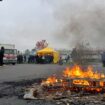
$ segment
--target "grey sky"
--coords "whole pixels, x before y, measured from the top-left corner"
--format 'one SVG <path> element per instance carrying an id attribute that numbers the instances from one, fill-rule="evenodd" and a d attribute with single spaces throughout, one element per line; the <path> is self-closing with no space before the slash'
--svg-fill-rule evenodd
<path id="1" fill-rule="evenodd" d="M 100 20 L 105 17 L 104 12 L 105 14 L 105 0 L 56 0 L 3 0 L 3 2 L 0 2 L 0 43 L 11 43 L 15 44 L 17 49 L 23 50 L 28 48 L 30 49 L 34 47 L 37 40 L 46 39 L 50 44 L 51 47 L 58 48 L 62 48 L 73 47 L 75 42 L 76 41 L 82 38 L 85 40 L 88 39 L 95 47 L 95 45 L 99 47 L 103 44 L 105 45 L 104 43 L 105 39 L 104 30 L 105 26 L 104 22 Z M 96 19 L 98 19 L 99 24 L 98 30 L 100 27 L 102 34 L 99 38 L 100 31 L 96 36 L 91 36 L 91 34 L 95 34 L 99 31 L 96 32 L 97 26 L 96 28 L 91 30 L 92 27 L 91 22 L 95 22 L 93 18 L 95 16 L 95 20 Z M 97 16 L 95 15 L 94 14 L 91 18 L 90 16 L 92 11 L 94 12 L 95 8 L 97 10 L 104 11 L 100 14 L 102 15 L 101 17 L 103 18 L 96 18 Z M 70 30 L 73 28 L 70 26 L 74 26 L 77 30 Z M 78 31 L 78 27 L 82 28 L 83 30 L 81 33 L 81 29 Z M 102 26 L 102 31 L 101 28 L 100 23 L 103 23 Z M 97 41 L 99 41 L 99 44 L 96 44 Z M 87 12 L 87 14 L 86 15 L 83 13 Z M 82 35 L 86 32 L 85 36 Z M 82 17 L 83 14 L 83 19 Z M 78 22 L 78 26 L 77 25 Z"/>

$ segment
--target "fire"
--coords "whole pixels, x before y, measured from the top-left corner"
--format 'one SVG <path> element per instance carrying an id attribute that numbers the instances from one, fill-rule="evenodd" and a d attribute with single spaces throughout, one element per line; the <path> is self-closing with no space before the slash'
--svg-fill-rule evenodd
<path id="1" fill-rule="evenodd" d="M 85 80 L 75 80 L 74 79 L 73 84 L 78 85 L 80 85 L 89 86 L 89 82 Z"/>
<path id="2" fill-rule="evenodd" d="M 54 75 L 50 77 L 45 81 L 42 82 L 42 86 L 43 84 L 49 86 L 51 86 L 49 85 L 55 86 L 57 85 L 58 87 L 58 85 L 64 87 L 70 87 L 71 85 L 74 86 L 80 86 L 87 87 L 91 87 L 93 88 L 89 88 L 86 90 L 91 90 L 92 92 L 92 89 L 97 91 L 98 92 L 102 90 L 99 88 L 95 88 L 95 89 L 92 87 L 98 87 L 96 86 L 103 87 L 105 86 L 105 76 L 104 74 L 100 74 L 100 73 L 94 71 L 92 66 L 87 66 L 89 67 L 85 70 L 83 69 L 78 65 L 76 65 L 70 68 L 68 66 L 65 71 L 64 69 L 62 76 L 60 77 L 62 78 L 58 78 L 55 76 Z"/>
<path id="3" fill-rule="evenodd" d="M 93 71 L 93 67 L 90 66 L 86 69 L 88 70 L 83 70 L 79 65 L 75 65 L 75 66 L 71 68 L 67 68 L 67 69 L 63 71 L 63 75 L 66 77 L 75 78 L 84 78 L 97 79 L 105 78 L 105 75 L 103 74 L 98 73 Z"/>
<path id="4" fill-rule="evenodd" d="M 41 84 L 53 85 L 53 84 L 58 82 L 57 78 L 54 76 L 49 77 L 46 81 L 41 82 L 43 83 Z"/>
<path id="5" fill-rule="evenodd" d="M 63 70 L 63 73 L 65 77 L 78 78 L 79 77 L 84 78 L 84 75 L 82 69 L 81 70 L 80 66 L 76 65 L 75 66 L 70 69 L 71 68 L 67 68 L 64 72 Z"/>
<path id="6" fill-rule="evenodd" d="M 84 80 L 87 79 L 100 79 L 105 78 L 105 75 L 103 74 L 99 74 L 101 73 L 95 72 L 93 71 L 93 67 L 91 66 L 87 66 L 89 67 L 85 70 L 84 70 L 78 65 L 73 66 L 72 68 L 68 68 L 65 70 L 63 72 L 64 77 L 73 78 L 74 78 L 73 83 L 73 84 L 78 85 L 90 86 L 90 82 L 89 84 L 88 80 Z M 101 81 L 100 86 L 103 86 L 103 82 L 102 83 Z M 80 78 L 77 80 L 75 80 L 75 78 Z"/>

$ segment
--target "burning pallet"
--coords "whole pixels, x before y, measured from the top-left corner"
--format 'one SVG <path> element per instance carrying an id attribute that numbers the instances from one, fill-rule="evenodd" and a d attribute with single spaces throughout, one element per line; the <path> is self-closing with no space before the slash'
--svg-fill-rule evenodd
<path id="1" fill-rule="evenodd" d="M 71 78 L 67 79 L 62 79 L 62 82 L 58 82 L 52 85 L 53 84 L 43 84 L 43 90 L 48 91 L 59 91 L 57 90 L 61 91 L 59 90 L 63 91 L 67 91 L 68 90 L 78 92 L 82 91 L 89 92 L 98 92 L 96 93 L 101 92 L 105 92 L 105 79 L 98 79 L 100 80 L 95 79 L 81 78 L 83 79 L 79 78 L 69 79 Z"/>
<path id="2" fill-rule="evenodd" d="M 64 74 L 60 77 L 58 77 L 54 75 L 45 80 L 43 80 L 41 84 L 34 84 L 32 88 L 28 88 L 28 92 L 27 90 L 24 97 L 24 99 L 43 99 L 52 100 L 64 98 L 67 97 L 65 98 L 70 98 L 70 97 L 73 92 L 78 93 L 82 92 L 83 93 L 105 93 L 105 76 L 104 74 L 100 74 L 96 72 L 93 72 L 93 69 L 90 67 L 89 66 L 87 70 L 83 70 L 77 65 L 75 66 L 70 69 L 67 68 L 63 73 Z"/>

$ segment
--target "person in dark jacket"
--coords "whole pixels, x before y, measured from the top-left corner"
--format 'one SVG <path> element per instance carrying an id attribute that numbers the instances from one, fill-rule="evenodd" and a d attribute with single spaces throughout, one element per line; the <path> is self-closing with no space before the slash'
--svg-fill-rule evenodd
<path id="1" fill-rule="evenodd" d="M 38 65 L 39 61 L 39 56 L 37 55 L 35 55 L 36 62 Z"/>
<path id="2" fill-rule="evenodd" d="M 52 53 L 50 56 L 50 63 L 53 63 L 54 57 Z"/>
<path id="3" fill-rule="evenodd" d="M 4 47 L 1 47 L 0 54 L 0 66 L 3 66 L 3 62 L 4 52 Z"/>
<path id="4" fill-rule="evenodd" d="M 102 57 L 102 61 L 104 68 L 105 66 L 105 52 L 103 52 Z"/>

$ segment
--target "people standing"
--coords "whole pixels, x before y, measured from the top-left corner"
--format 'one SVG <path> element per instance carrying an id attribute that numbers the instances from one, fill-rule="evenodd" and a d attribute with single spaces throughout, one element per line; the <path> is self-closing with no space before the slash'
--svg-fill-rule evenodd
<path id="1" fill-rule="evenodd" d="M 4 52 L 4 47 L 1 47 L 0 54 L 0 66 L 3 66 L 3 62 Z"/>
<path id="2" fill-rule="evenodd" d="M 53 63 L 54 57 L 52 53 L 50 56 L 50 63 Z"/>
<path id="3" fill-rule="evenodd" d="M 104 68 L 105 66 L 105 52 L 103 52 L 102 57 L 102 61 Z"/>
<path id="4" fill-rule="evenodd" d="M 48 64 L 49 62 L 49 58 L 48 54 L 45 54 L 45 64 Z"/>
<path id="5" fill-rule="evenodd" d="M 39 65 L 39 57 L 36 53 L 35 57 L 37 65 L 38 63 Z"/>

